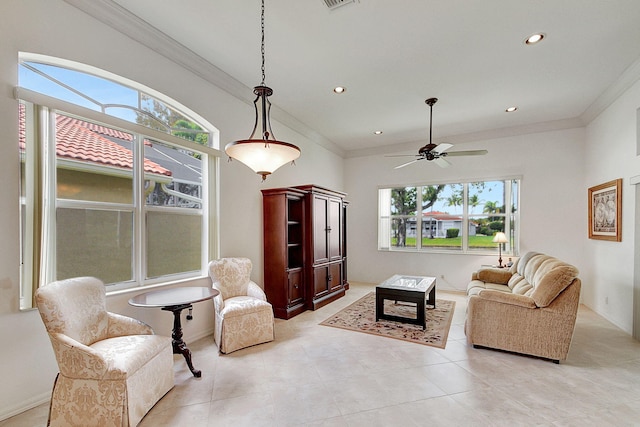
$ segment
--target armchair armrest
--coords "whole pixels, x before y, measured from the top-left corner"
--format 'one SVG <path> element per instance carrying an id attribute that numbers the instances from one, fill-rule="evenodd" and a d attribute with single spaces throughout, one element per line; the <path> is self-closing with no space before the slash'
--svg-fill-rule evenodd
<path id="1" fill-rule="evenodd" d="M 507 269 L 489 268 L 483 268 L 476 272 L 472 277 L 475 280 L 480 280 L 480 281 L 506 285 L 512 277 L 512 273 Z"/>
<path id="2" fill-rule="evenodd" d="M 248 286 L 247 291 L 247 295 L 261 300 L 266 301 L 266 295 L 262 288 L 259 287 L 255 282 L 251 281 L 250 280 Z"/>
<path id="3" fill-rule="evenodd" d="M 108 312 L 108 337 L 111 338 L 120 336 L 137 335 L 153 335 L 154 333 L 153 329 L 148 325 L 136 319 L 110 312 Z"/>
<path id="4" fill-rule="evenodd" d="M 108 370 L 108 364 L 102 355 L 97 351 L 77 341 L 66 335 L 59 333 L 50 333 L 49 335 L 59 367 L 60 372 L 67 377 L 71 378 L 90 379 L 102 379 Z"/>
<path id="5" fill-rule="evenodd" d="M 222 292 L 220 288 L 220 282 L 218 281 L 213 281 L 212 284 L 212 288 L 220 292 L 219 293 L 219 294 L 213 298 L 215 312 L 219 313 L 224 309 L 225 305 L 223 296 Z"/>
<path id="6" fill-rule="evenodd" d="M 537 308 L 537 307 L 533 299 L 527 296 L 505 292 L 498 291 L 489 289 L 486 289 L 479 292 L 478 297 L 484 300 L 493 301 L 501 303 L 507 304 L 533 309 Z"/>

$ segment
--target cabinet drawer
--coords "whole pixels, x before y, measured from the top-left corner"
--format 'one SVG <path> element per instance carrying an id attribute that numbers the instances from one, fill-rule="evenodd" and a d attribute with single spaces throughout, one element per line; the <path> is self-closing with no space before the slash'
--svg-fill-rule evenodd
<path id="1" fill-rule="evenodd" d="M 288 306 L 292 306 L 303 302 L 305 297 L 302 269 L 297 269 L 293 270 L 288 270 Z"/>

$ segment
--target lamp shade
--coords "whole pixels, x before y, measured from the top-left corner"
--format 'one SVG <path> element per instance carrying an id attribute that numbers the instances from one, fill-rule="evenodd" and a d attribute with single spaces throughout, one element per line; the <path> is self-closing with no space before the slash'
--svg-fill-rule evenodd
<path id="1" fill-rule="evenodd" d="M 504 232 L 497 232 L 494 237 L 492 241 L 495 243 L 508 243 L 509 241 L 506 236 Z"/>
<path id="2" fill-rule="evenodd" d="M 283 165 L 296 159 L 300 156 L 300 149 L 295 145 L 284 142 L 274 140 L 252 139 L 242 140 L 232 142 L 226 145 L 225 150 L 228 156 L 243 163 L 258 174 L 262 175 L 263 179 Z"/>
<path id="3" fill-rule="evenodd" d="M 276 140 L 271 129 L 270 118 L 270 112 L 271 104 L 268 98 L 273 93 L 272 89 L 264 85 L 254 87 L 255 98 L 254 103 L 255 119 L 253 131 L 248 139 L 231 142 L 225 146 L 225 151 L 228 156 L 245 164 L 265 180 L 267 176 L 283 165 L 296 159 L 300 156 L 300 149 L 292 144 Z"/>

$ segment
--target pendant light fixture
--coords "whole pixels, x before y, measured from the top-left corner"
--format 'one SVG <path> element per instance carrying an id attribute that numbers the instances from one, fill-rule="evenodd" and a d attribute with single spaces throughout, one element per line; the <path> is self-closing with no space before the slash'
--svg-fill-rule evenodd
<path id="1" fill-rule="evenodd" d="M 255 172 L 262 176 L 262 182 L 270 174 L 286 163 L 295 161 L 300 155 L 300 149 L 292 144 L 276 140 L 271 129 L 270 118 L 271 103 L 267 98 L 273 94 L 273 90 L 265 85 L 265 51 L 264 0 L 262 0 L 261 15 L 261 31 L 262 81 L 259 86 L 254 87 L 255 101 L 254 99 L 255 119 L 253 131 L 249 139 L 235 141 L 226 145 L 225 150 L 230 159 L 235 159 L 245 164 Z"/>

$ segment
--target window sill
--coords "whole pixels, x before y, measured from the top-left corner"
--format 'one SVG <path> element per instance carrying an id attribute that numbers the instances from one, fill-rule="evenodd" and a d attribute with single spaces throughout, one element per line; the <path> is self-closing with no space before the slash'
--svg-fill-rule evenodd
<path id="1" fill-rule="evenodd" d="M 379 248 L 378 251 L 381 252 L 391 252 L 412 253 L 435 254 L 467 255 L 490 256 L 496 256 L 500 255 L 496 252 L 477 250 L 472 250 L 464 251 L 456 249 L 429 249 L 403 248 L 385 249 Z M 502 251 L 502 257 L 518 257 L 514 252 L 510 252 Z"/>
<path id="2" fill-rule="evenodd" d="M 206 280 L 210 283 L 209 277 L 205 275 L 198 276 L 192 277 L 169 281 L 157 283 L 150 284 L 141 286 L 135 286 L 124 289 L 120 289 L 106 292 L 107 297 L 119 295 L 124 295 L 132 293 L 139 293 L 159 289 L 174 287 L 201 281 Z"/>

